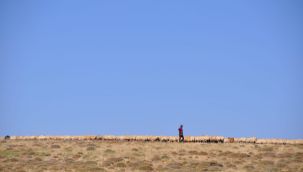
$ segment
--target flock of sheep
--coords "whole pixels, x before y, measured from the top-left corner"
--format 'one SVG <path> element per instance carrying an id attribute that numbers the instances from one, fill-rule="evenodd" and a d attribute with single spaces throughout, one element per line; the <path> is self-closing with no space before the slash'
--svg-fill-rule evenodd
<path id="1" fill-rule="evenodd" d="M 178 136 L 114 136 L 106 135 L 104 136 L 12 136 L 0 137 L 0 140 L 56 140 L 90 140 L 111 141 L 125 141 L 160 142 L 178 142 L 179 140 Z M 303 144 L 303 140 L 299 140 L 277 139 L 257 139 L 256 137 L 244 138 L 237 138 L 218 136 L 187 136 L 184 138 L 184 142 L 190 142 L 213 143 L 244 143 L 267 144 Z"/>

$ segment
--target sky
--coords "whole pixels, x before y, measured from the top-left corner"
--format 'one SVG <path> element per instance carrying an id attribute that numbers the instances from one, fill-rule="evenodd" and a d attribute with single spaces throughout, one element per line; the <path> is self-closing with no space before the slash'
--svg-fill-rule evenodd
<path id="1" fill-rule="evenodd" d="M 287 138 L 294 139 L 303 138 L 303 3 L 299 0 L 215 1 L 211 0 L 201 1 L 158 0 L 90 1 L 59 0 L 49 1 L 21 1 L 1 0 L 0 5 L 0 135 L 177 135 L 179 125 L 184 124 L 184 135 L 217 135 L 230 137 Z"/>

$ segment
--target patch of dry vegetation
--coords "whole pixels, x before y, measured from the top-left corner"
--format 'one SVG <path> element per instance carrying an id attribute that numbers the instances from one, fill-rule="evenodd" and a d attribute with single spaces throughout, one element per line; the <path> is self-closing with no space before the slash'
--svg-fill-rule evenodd
<path id="1" fill-rule="evenodd" d="M 151 142 L 107 142 L 83 140 L 82 141 L 46 140 L 11 140 L 0 142 L 0 171 L 34 171 L 78 171 L 106 171 L 110 172 L 117 171 L 231 171 L 303 171 L 303 146 L 299 145 L 265 145 L 243 144 L 238 143 L 222 144 L 188 143 L 173 143 Z"/>

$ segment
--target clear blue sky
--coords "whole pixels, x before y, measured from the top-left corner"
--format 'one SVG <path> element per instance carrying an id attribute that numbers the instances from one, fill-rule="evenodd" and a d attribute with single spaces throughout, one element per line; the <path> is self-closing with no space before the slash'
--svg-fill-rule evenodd
<path id="1" fill-rule="evenodd" d="M 161 0 L 133 1 L 19 1 L 1 0 L 0 5 L 0 135 L 95 135 L 104 134 L 127 135 L 176 135 L 178 126 L 183 123 L 185 135 L 255 136 L 260 137 L 303 138 L 303 4 L 301 0 L 237 1 L 165 1 Z"/>

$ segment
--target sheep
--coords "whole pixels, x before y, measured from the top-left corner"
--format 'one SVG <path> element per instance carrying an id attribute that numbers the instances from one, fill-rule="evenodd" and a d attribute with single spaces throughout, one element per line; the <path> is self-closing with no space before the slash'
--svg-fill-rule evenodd
<path id="1" fill-rule="evenodd" d="M 191 142 L 196 142 L 197 138 L 193 136 L 189 136 L 190 143 Z"/>
<path id="2" fill-rule="evenodd" d="M 257 139 L 255 138 L 257 137 L 251 137 L 249 138 L 245 138 L 245 143 L 255 143 Z"/>
<path id="3" fill-rule="evenodd" d="M 234 138 L 232 137 L 227 137 L 229 138 L 224 138 L 224 143 L 233 143 L 234 142 Z"/>
<path id="4" fill-rule="evenodd" d="M 169 140 L 169 138 L 165 136 L 162 136 L 160 139 L 161 142 L 168 142 Z"/>
<path id="5" fill-rule="evenodd" d="M 197 136 L 192 139 L 194 143 L 195 142 L 206 142 L 204 143 L 209 142 L 210 142 L 210 137 L 208 136 Z"/>
<path id="6" fill-rule="evenodd" d="M 256 144 L 265 144 L 266 143 L 266 139 L 257 139 L 256 142 Z"/>
<path id="7" fill-rule="evenodd" d="M 47 138 L 44 136 L 37 136 L 37 140 L 45 140 Z"/>
<path id="8" fill-rule="evenodd" d="M 9 140 L 7 139 L 16 140 L 93 140 L 116 141 L 133 141 L 146 142 L 150 141 L 155 142 L 159 141 L 164 142 L 177 142 L 179 141 L 178 136 L 115 136 L 111 135 L 95 136 L 47 136 L 42 135 L 38 136 L 7 136 L 0 138 L 0 140 Z M 239 138 L 235 138 L 231 137 L 225 138 L 222 136 L 186 136 L 184 139 L 185 142 L 191 142 L 214 143 L 244 143 L 267 144 L 303 144 L 303 140 L 297 140 L 277 139 L 258 139 L 255 137 L 244 138 L 244 137 Z"/>
<path id="9" fill-rule="evenodd" d="M 242 138 L 234 138 L 234 142 L 239 143 L 256 143 L 257 140 L 256 137 L 252 137 L 248 138 L 240 137 Z"/>
<path id="10" fill-rule="evenodd" d="M 176 136 L 170 136 L 169 139 L 170 142 L 177 142 L 178 141 L 178 137 Z"/>
<path id="11" fill-rule="evenodd" d="M 129 141 L 136 141 L 136 136 L 129 136 Z"/>
<path id="12" fill-rule="evenodd" d="M 209 140 L 207 140 L 208 142 L 215 143 L 223 143 L 224 139 L 224 137 L 220 136 L 209 136 Z"/>
<path id="13" fill-rule="evenodd" d="M 237 143 L 243 143 L 245 138 L 234 138 L 234 142 Z"/>
<path id="14" fill-rule="evenodd" d="M 122 136 L 114 136 L 113 140 L 116 141 L 122 141 L 124 137 Z"/>
<path id="15" fill-rule="evenodd" d="M 192 137 L 192 142 L 199 142 L 199 136 L 194 136 L 196 137 Z"/>
<path id="16" fill-rule="evenodd" d="M 292 140 L 278 139 L 256 139 L 255 143 L 258 144 L 289 144 L 291 143 L 290 141 Z"/>
<path id="17" fill-rule="evenodd" d="M 108 141 L 112 141 L 114 136 L 110 135 L 106 135 L 105 137 L 104 135 L 104 139 Z"/>
<path id="18" fill-rule="evenodd" d="M 146 142 L 154 141 L 155 140 L 155 136 L 143 136 L 139 137 L 141 136 L 136 136 L 136 140 Z"/>
<path id="19" fill-rule="evenodd" d="M 224 137 L 222 136 L 218 136 L 216 137 L 217 141 L 217 142 L 222 143 L 224 142 Z"/>
<path id="20" fill-rule="evenodd" d="M 303 140 L 289 140 L 289 144 L 303 144 Z"/>
<path id="21" fill-rule="evenodd" d="M 161 140 L 161 137 L 159 136 L 152 136 L 151 139 L 152 140 L 150 141 L 157 142 Z"/>

